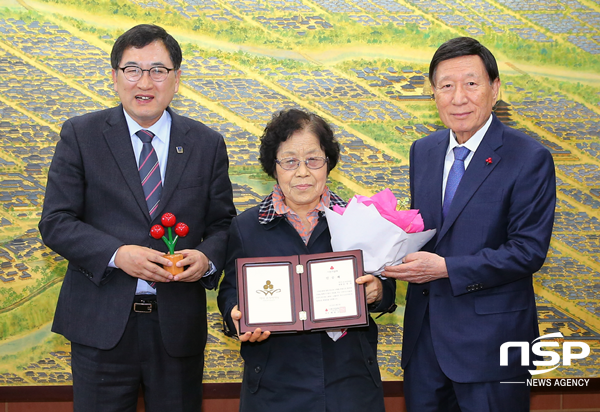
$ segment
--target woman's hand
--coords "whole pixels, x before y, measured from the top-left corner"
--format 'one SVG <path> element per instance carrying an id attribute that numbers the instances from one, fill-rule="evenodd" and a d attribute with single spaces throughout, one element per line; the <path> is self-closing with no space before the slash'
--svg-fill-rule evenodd
<path id="1" fill-rule="evenodd" d="M 383 289 L 381 280 L 377 277 L 369 274 L 370 275 L 364 275 L 356 279 L 356 284 L 365 284 L 367 304 L 381 301 L 383 296 Z"/>
<path id="2" fill-rule="evenodd" d="M 239 310 L 237 305 L 235 305 L 231 312 L 231 316 L 235 326 L 238 337 L 241 342 L 260 342 L 266 340 L 270 336 L 271 332 L 269 331 L 262 332 L 261 328 L 256 328 L 254 332 L 247 332 L 240 336 L 239 321 L 241 318 L 242 314 Z"/>

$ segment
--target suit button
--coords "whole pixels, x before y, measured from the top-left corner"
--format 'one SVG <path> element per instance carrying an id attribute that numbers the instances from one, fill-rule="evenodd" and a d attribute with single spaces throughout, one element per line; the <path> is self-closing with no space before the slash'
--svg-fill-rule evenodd
<path id="1" fill-rule="evenodd" d="M 256 372 L 254 373 L 259 373 L 261 372 L 261 368 L 260 366 L 256 366 L 254 370 Z"/>
<path id="2" fill-rule="evenodd" d="M 428 289 L 424 289 L 422 292 L 422 293 L 424 296 L 428 296 L 429 292 L 429 291 Z"/>
<path id="3" fill-rule="evenodd" d="M 373 365 L 374 361 L 372 358 L 368 358 L 367 362 L 369 365 Z"/>

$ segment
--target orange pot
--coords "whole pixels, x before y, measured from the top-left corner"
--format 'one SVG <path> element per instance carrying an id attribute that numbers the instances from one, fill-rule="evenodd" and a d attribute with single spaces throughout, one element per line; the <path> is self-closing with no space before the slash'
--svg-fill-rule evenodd
<path id="1" fill-rule="evenodd" d="M 182 273 L 184 271 L 184 267 L 179 267 L 175 266 L 176 262 L 177 262 L 183 259 L 183 255 L 181 254 L 167 254 L 163 256 L 169 260 L 173 263 L 173 265 L 169 267 L 169 265 L 163 268 L 172 274 L 175 275 Z"/>

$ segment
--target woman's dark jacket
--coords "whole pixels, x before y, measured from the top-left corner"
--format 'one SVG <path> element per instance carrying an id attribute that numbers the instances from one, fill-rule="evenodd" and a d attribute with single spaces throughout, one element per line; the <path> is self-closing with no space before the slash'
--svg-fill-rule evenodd
<path id="1" fill-rule="evenodd" d="M 382 386 L 377 360 L 377 326 L 371 318 L 368 327 L 350 328 L 347 334 L 335 342 L 324 332 L 307 332 L 288 334 L 273 334 L 261 343 L 241 343 L 241 354 L 244 360 L 244 372 L 240 405 L 240 411 L 246 412 L 285 411 L 312 412 L 384 412 L 384 402 Z M 265 225 L 258 222 L 259 206 L 246 211 L 233 220 L 230 230 L 225 276 L 221 284 L 218 297 L 219 308 L 229 329 L 235 331 L 230 314 L 237 301 L 235 262 L 237 258 L 250 257 L 283 256 L 331 252 L 330 235 L 325 217 L 321 216 L 307 245 L 285 217 L 277 217 Z M 393 306 L 395 297 L 395 280 L 383 280 L 383 299 L 371 312 L 384 311 Z"/>

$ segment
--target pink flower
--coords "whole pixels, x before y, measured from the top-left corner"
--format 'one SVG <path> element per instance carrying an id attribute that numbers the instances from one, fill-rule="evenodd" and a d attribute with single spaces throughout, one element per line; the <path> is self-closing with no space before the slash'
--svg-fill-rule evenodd
<path id="1" fill-rule="evenodd" d="M 365 206 L 374 205 L 381 216 L 403 230 L 407 233 L 415 233 L 424 231 L 424 225 L 423 220 L 418 210 L 413 209 L 409 210 L 396 210 L 397 203 L 397 199 L 389 188 L 387 188 L 370 197 L 358 195 L 356 195 L 348 201 L 349 204 L 354 201 L 364 204 Z M 345 208 L 337 206 L 333 206 L 333 210 L 343 216 Z"/>

